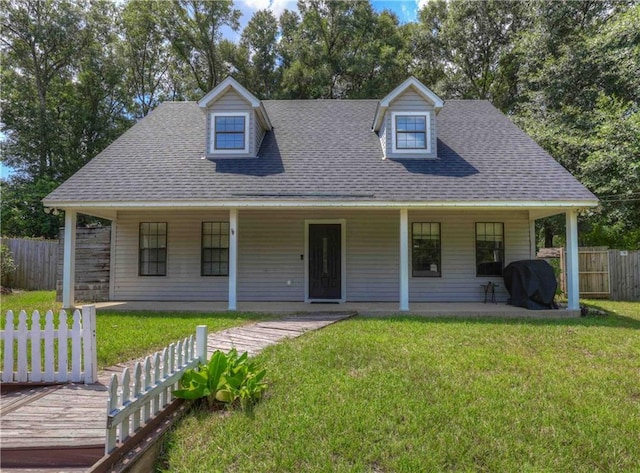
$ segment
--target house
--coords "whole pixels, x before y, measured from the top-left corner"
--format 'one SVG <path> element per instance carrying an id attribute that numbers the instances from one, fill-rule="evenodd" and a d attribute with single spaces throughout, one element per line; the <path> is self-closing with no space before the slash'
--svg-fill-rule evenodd
<path id="1" fill-rule="evenodd" d="M 445 102 L 415 78 L 410 78 L 379 100 L 259 100 L 233 78 L 227 78 L 198 102 L 164 102 L 43 200 L 46 207 L 65 210 L 65 253 L 63 303 L 66 307 L 74 304 L 74 235 L 77 213 L 107 218 L 112 222 L 111 279 L 110 300 L 228 301 L 228 310 L 236 310 L 238 301 L 397 302 L 399 311 L 407 311 L 413 302 L 482 300 L 484 283 L 500 282 L 503 267 L 511 261 L 534 258 L 534 221 L 555 214 L 566 214 L 568 250 L 569 308 L 578 309 L 577 211 L 596 205 L 598 199 L 488 101 L 452 100 Z M 506 300 L 504 285 L 499 283 L 497 299 Z"/>

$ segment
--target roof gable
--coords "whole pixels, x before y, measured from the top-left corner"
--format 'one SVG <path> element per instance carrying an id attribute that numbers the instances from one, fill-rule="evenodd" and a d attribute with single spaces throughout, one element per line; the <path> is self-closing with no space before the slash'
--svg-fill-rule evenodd
<path id="1" fill-rule="evenodd" d="M 199 107 L 203 109 L 208 109 L 213 106 L 215 102 L 225 95 L 228 91 L 232 89 L 245 100 L 249 103 L 251 107 L 255 110 L 259 118 L 263 124 L 266 130 L 271 130 L 272 126 L 262 102 L 232 77 L 228 76 L 201 99 L 197 102 Z"/>
<path id="2" fill-rule="evenodd" d="M 392 102 L 406 91 L 411 88 L 426 101 L 432 105 L 437 113 L 444 105 L 444 101 L 417 79 L 413 75 L 393 90 L 378 103 L 372 127 L 375 132 L 379 131 L 381 125 L 385 114 Z"/>

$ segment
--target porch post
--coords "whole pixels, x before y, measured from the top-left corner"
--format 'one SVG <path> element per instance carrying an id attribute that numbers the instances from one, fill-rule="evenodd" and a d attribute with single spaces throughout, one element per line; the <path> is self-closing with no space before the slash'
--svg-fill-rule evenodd
<path id="1" fill-rule="evenodd" d="M 579 310 L 579 276 L 578 253 L 577 210 L 570 210 L 565 213 L 566 223 L 566 239 L 567 245 L 566 258 L 568 309 L 573 310 Z"/>
<path id="2" fill-rule="evenodd" d="M 229 282 L 228 297 L 228 311 L 234 311 L 237 309 L 237 249 L 238 233 L 237 229 L 238 223 L 238 209 L 230 209 L 229 214 L 229 274 L 228 278 Z"/>
<path id="3" fill-rule="evenodd" d="M 75 261 L 77 212 L 70 210 L 65 210 L 64 241 L 63 279 L 62 304 L 64 309 L 69 309 L 74 307 L 75 297 Z"/>
<path id="4" fill-rule="evenodd" d="M 399 311 L 409 311 L 409 264 L 408 260 L 409 256 L 408 243 L 408 210 L 405 208 L 400 210 L 400 304 Z"/>
<path id="5" fill-rule="evenodd" d="M 532 218 L 529 222 L 530 228 L 530 259 L 536 259 L 536 243 L 535 224 L 536 220 Z"/>

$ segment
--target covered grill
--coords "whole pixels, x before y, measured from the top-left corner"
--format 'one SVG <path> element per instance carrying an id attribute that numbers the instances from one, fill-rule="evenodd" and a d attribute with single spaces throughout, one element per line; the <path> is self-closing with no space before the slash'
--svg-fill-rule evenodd
<path id="1" fill-rule="evenodd" d="M 510 295 L 507 303 L 516 306 L 534 310 L 555 309 L 559 308 L 554 301 L 557 285 L 553 268 L 545 260 L 523 260 L 510 263 L 504 270 L 503 274 L 505 286 Z"/>

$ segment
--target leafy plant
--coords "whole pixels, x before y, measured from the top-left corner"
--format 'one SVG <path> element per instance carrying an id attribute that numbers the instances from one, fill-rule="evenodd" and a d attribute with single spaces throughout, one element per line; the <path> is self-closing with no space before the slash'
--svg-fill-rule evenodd
<path id="1" fill-rule="evenodd" d="M 9 248 L 5 245 L 0 245 L 0 277 L 2 278 L 2 282 L 5 283 L 8 281 L 10 275 L 15 271 L 16 267 L 14 261 L 13 256 Z"/>
<path id="2" fill-rule="evenodd" d="M 259 399 L 266 388 L 266 384 L 262 381 L 266 373 L 266 369 L 261 369 L 253 360 L 249 360 L 247 351 L 240 356 L 236 349 L 232 349 L 229 353 L 225 354 L 219 350 L 215 352 L 207 364 L 202 364 L 196 369 L 188 369 L 180 380 L 181 389 L 174 391 L 176 397 L 193 400 L 202 398 L 206 398 L 212 405 L 215 401 L 230 404 L 238 402 L 242 410 L 248 410 Z"/>

